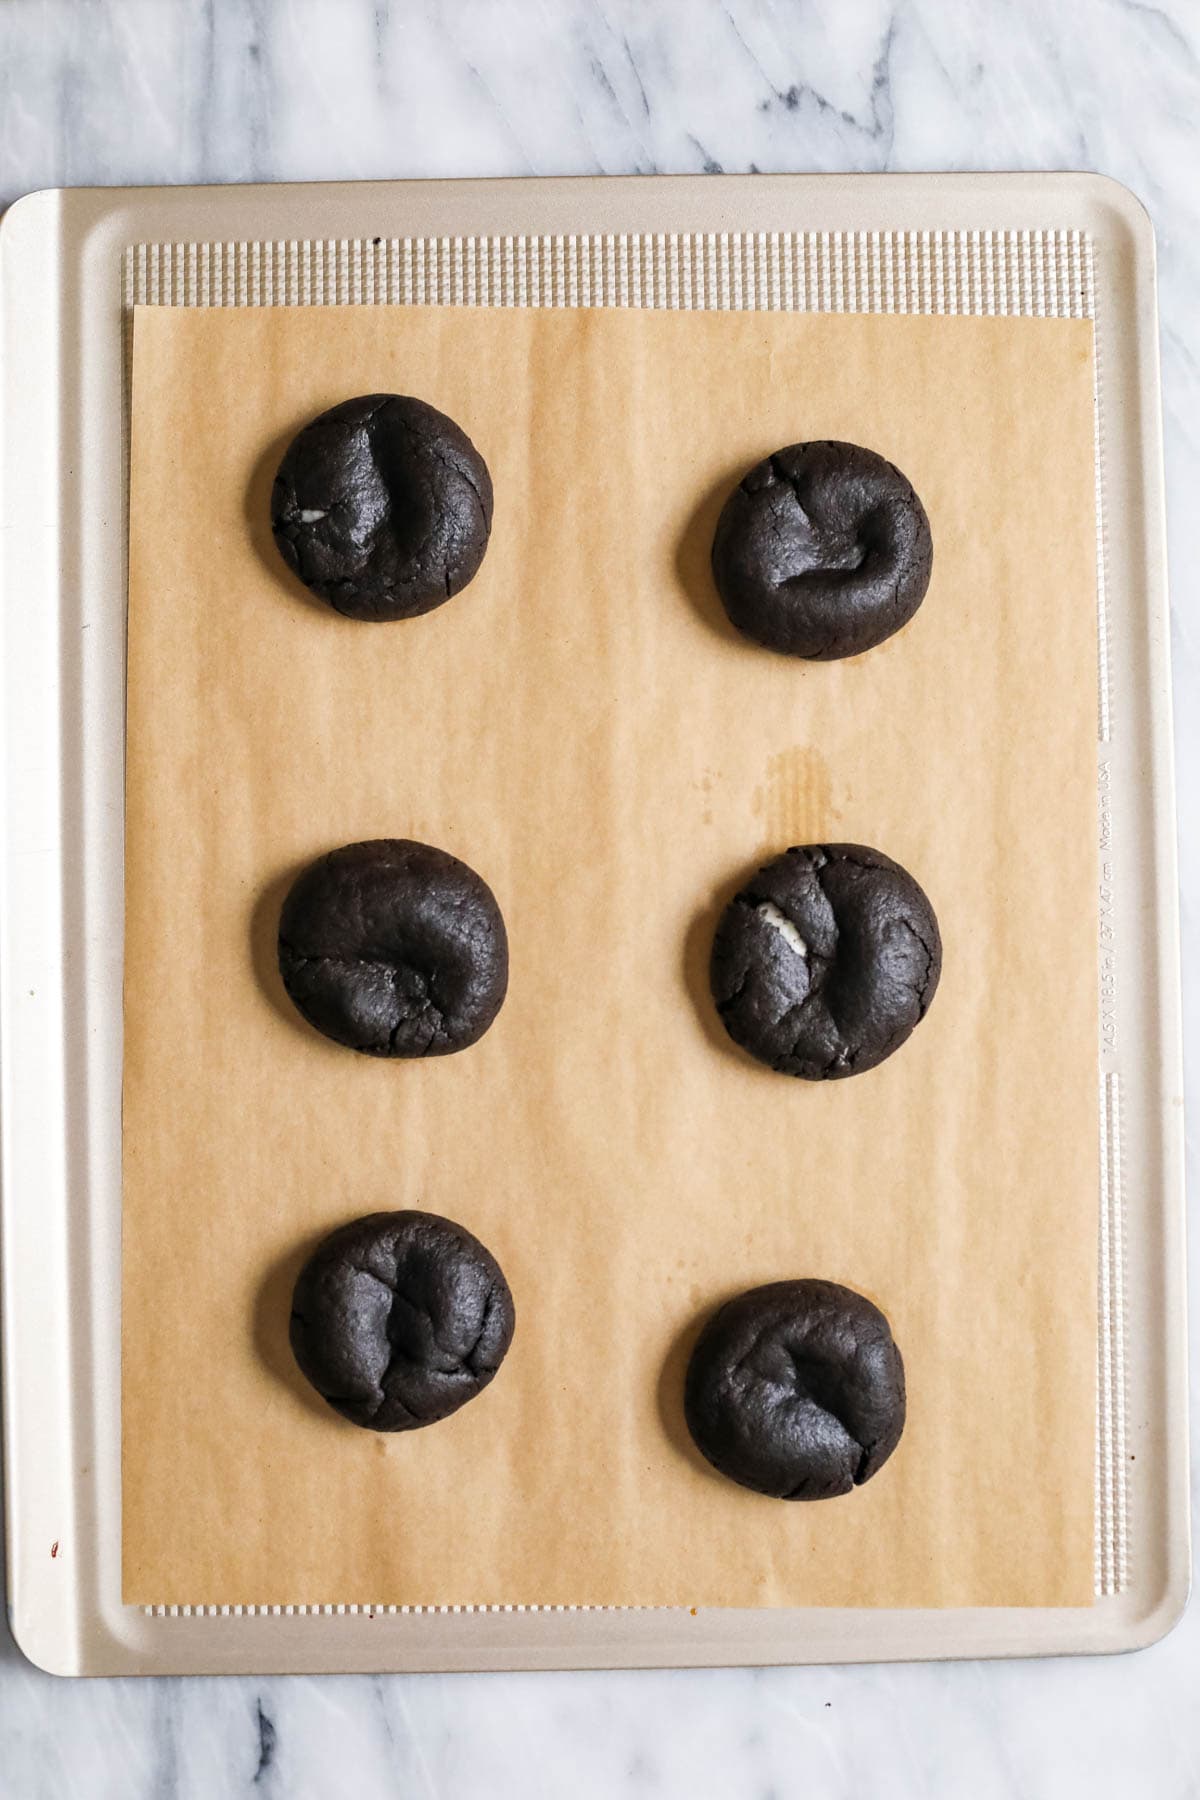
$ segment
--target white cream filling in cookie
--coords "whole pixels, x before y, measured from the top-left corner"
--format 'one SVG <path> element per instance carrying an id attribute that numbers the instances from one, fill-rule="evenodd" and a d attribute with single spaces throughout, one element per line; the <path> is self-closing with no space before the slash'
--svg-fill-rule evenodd
<path id="1" fill-rule="evenodd" d="M 803 957 L 808 956 L 808 946 L 795 925 L 774 902 L 764 901 L 756 906 L 756 913 L 780 935 L 793 951 Z"/>

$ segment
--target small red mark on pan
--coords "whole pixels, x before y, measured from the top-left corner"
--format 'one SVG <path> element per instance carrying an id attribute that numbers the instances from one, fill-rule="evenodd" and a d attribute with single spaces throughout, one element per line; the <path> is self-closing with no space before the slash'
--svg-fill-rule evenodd
<path id="1" fill-rule="evenodd" d="M 59 1540 L 55 1540 L 52 1545 L 50 1551 L 50 1555 L 53 1560 L 57 1557 L 59 1549 Z"/>

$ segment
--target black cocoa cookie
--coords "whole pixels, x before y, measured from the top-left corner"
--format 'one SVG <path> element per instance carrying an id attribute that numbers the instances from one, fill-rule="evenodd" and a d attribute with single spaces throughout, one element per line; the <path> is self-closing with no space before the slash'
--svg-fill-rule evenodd
<path id="1" fill-rule="evenodd" d="M 464 432 L 448 417 L 416 398 L 380 393 L 349 400 L 318 416 L 292 440 L 279 466 L 271 497 L 271 520 L 276 542 L 286 562 L 308 587 L 342 614 L 364 620 L 394 620 L 426 613 L 461 591 L 477 572 L 489 541 L 494 494 L 487 465 Z"/>
<path id="2" fill-rule="evenodd" d="M 378 1431 L 410 1431 L 447 1417 L 489 1385 L 508 1350 L 516 1323 L 512 1296 L 499 1265 L 485 1247 L 462 1226 L 429 1212 L 400 1211 L 372 1214 L 336 1230 L 322 1242 L 301 1271 L 293 1291 L 290 1342 L 300 1370 L 329 1404 L 352 1423 Z"/>
<path id="3" fill-rule="evenodd" d="M 376 840 L 344 846 L 321 857 L 300 874 L 284 901 L 279 924 L 278 959 L 286 991 L 302 1015 L 323 1034 L 362 1053 L 390 1057 L 422 1057 L 448 1054 L 473 1044 L 489 1028 L 505 997 L 509 959 L 504 923 L 491 889 L 470 867 L 442 850 L 408 840 Z"/>
<path id="4" fill-rule="evenodd" d="M 859 844 L 792 847 L 759 870 L 723 911 L 714 939 L 710 971 L 712 993 L 725 1027 L 736 1043 L 777 1071 L 810 1080 L 846 1077 L 875 1067 L 902 1044 L 925 1013 L 935 993 L 941 969 L 941 942 L 934 910 L 914 878 L 881 852 Z"/>
<path id="5" fill-rule="evenodd" d="M 816 1500 L 842 1495 L 871 1478 L 888 1459 L 901 1437 L 906 1412 L 904 1366 L 885 1316 L 865 1298 L 839 1284 L 818 1280 L 788 1280 L 752 1289 L 724 1305 L 706 1325 L 692 1353 L 685 1380 L 685 1415 L 689 1431 L 704 1457 L 728 1478 L 759 1493 L 787 1500 Z"/>
<path id="6" fill-rule="evenodd" d="M 742 632 L 764 646 L 806 659 L 831 660 L 858 654 L 882 642 L 911 618 L 926 594 L 932 566 L 932 540 L 925 510 L 907 478 L 881 456 L 853 444 L 824 441 L 788 446 L 753 467 L 726 503 L 717 524 L 711 558 L 716 584 L 730 621 Z"/>

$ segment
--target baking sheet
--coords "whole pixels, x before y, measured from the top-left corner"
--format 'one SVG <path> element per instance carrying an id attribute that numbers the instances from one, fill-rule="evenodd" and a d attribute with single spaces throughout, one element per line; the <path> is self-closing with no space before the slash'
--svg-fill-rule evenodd
<path id="1" fill-rule="evenodd" d="M 1091 1592 L 1096 1143 L 1094 914 L 1094 658 L 1090 326 L 1068 322 L 380 311 L 368 313 L 139 313 L 136 331 L 131 561 L 125 1165 L 124 1533 L 126 1599 L 922 1605 L 1085 1603 Z M 761 1072 L 726 1046 L 703 1003 L 703 962 L 715 907 L 757 856 L 794 838 L 872 840 L 914 868 L 942 917 L 947 969 L 931 1015 L 902 1054 L 862 1079 L 813 1090 Z M 513 939 L 513 989 L 497 1025 L 474 1051 L 429 1067 L 374 1065 L 326 1045 L 289 1016 L 270 968 L 275 909 L 291 871 L 327 844 L 383 833 L 421 835 L 465 856 L 493 882 Z M 911 1422 L 889 1469 L 844 1504 L 785 1509 L 719 1483 L 686 1450 L 676 1401 L 689 1332 L 724 1292 L 789 1271 L 844 1279 L 885 1305 L 909 1364 Z M 291 430 L 333 399 L 380 386 L 419 392 L 460 419 L 489 458 L 498 493 L 494 542 L 473 588 L 426 621 L 372 631 L 321 612 L 277 568 L 263 522 L 271 470 Z M 289 1280 L 312 1237 L 357 1211 L 416 1202 L 460 1217 L 500 1255 L 518 1297 L 519 1337 L 489 1395 L 437 1430 L 390 1442 L 358 1435 L 311 1405 L 285 1353 Z M 741 643 L 724 627 L 704 571 L 715 506 L 740 467 L 783 440 L 825 434 L 871 442 L 905 467 L 930 507 L 938 549 L 934 586 L 914 625 L 872 656 L 826 670 L 795 668 Z"/>

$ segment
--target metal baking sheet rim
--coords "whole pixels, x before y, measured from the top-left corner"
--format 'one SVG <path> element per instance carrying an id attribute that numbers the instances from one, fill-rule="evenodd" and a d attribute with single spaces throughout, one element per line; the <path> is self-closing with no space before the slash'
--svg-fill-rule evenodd
<path id="1" fill-rule="evenodd" d="M 1153 228 L 1130 192 L 1099 176 L 1065 175 L 669 177 L 378 183 L 197 189 L 53 190 L 20 200 L 0 222 L 0 521 L 6 721 L 3 751 L 6 835 L 0 920 L 0 1104 L 2 1108 L 4 1429 L 9 1614 L 16 1641 L 35 1664 L 60 1674 L 425 1670 L 811 1663 L 1120 1651 L 1155 1642 L 1182 1614 L 1190 1579 L 1178 915 Z M 1120 846 L 1110 897 L 1124 961 L 1143 977 L 1119 986 L 1113 1022 L 1124 1051 L 1125 1285 L 1129 1539 L 1128 1585 L 1083 1609 L 841 1610 L 530 1610 L 157 1616 L 121 1604 L 119 1458 L 119 1122 L 97 1071 L 120 1069 L 119 1020 L 94 1003 L 98 982 L 120 980 L 120 813 L 85 748 L 124 726 L 88 705 L 123 679 L 125 546 L 124 395 L 118 265 L 130 242 L 583 232 L 813 231 L 1087 230 L 1095 247 L 1102 387 L 1112 709 L 1125 725 L 1107 748 L 1113 841 Z"/>

